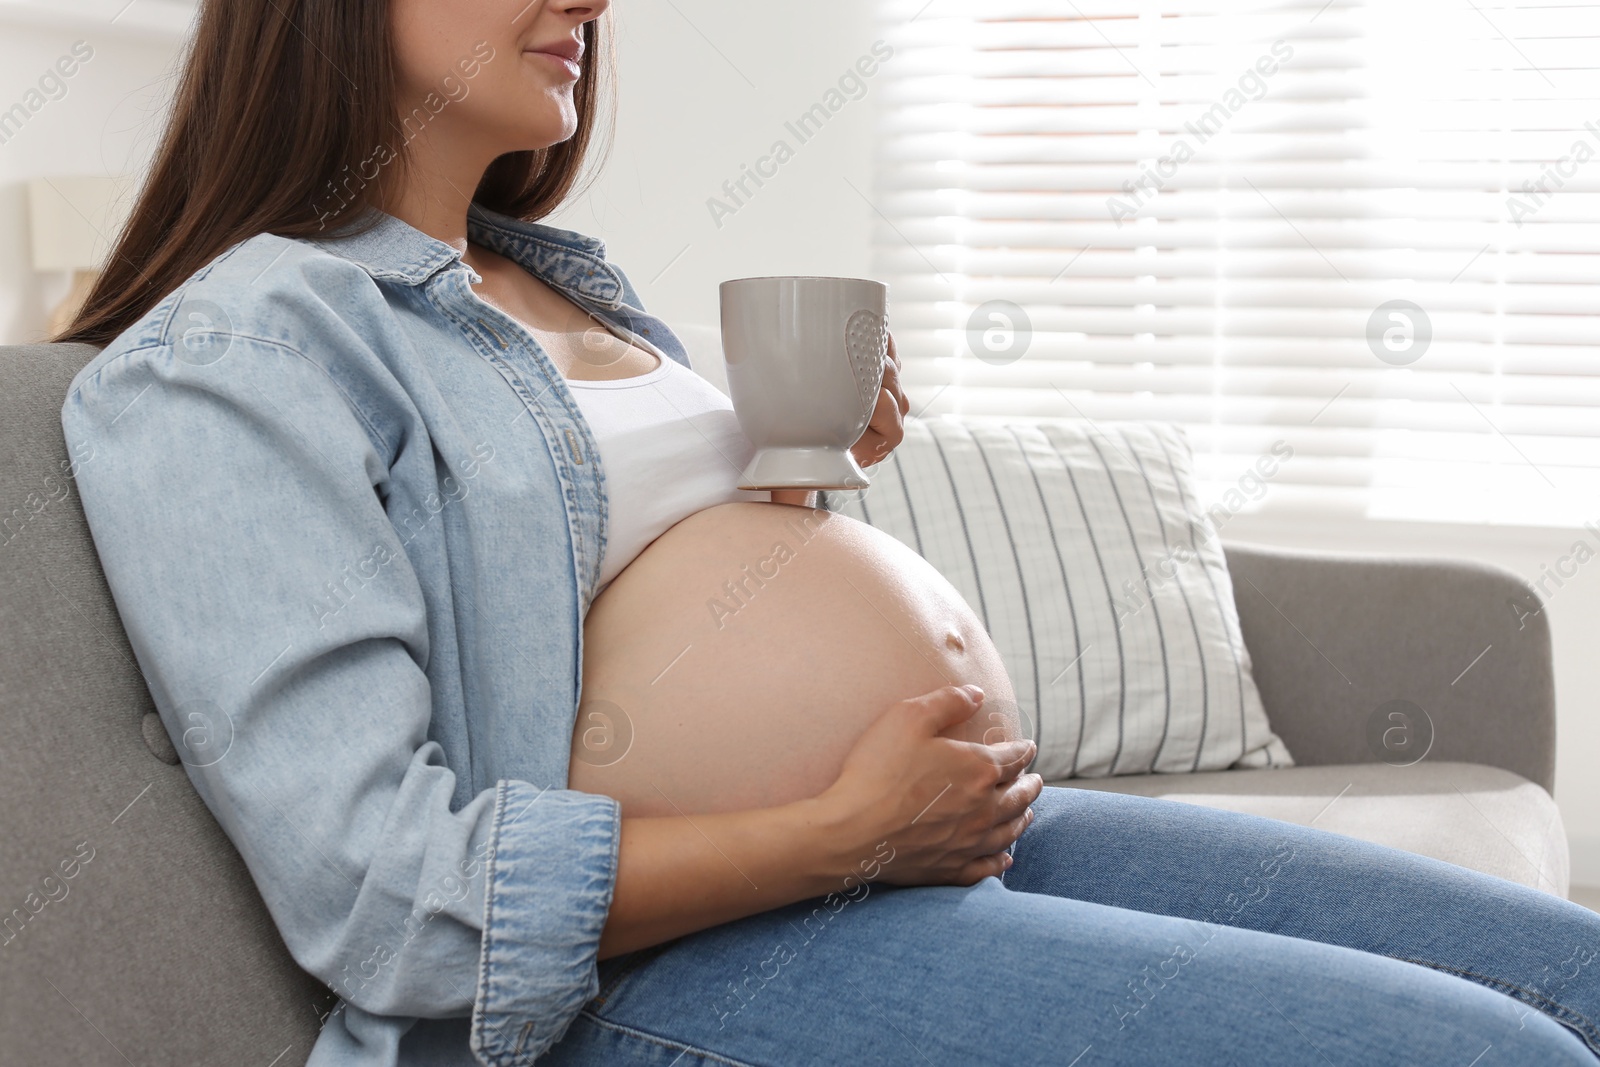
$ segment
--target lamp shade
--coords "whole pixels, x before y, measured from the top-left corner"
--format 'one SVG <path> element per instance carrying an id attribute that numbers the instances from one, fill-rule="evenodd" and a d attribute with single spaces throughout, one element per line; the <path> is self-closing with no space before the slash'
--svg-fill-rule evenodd
<path id="1" fill-rule="evenodd" d="M 79 176 L 34 179 L 29 185 L 32 260 L 35 271 L 98 270 L 110 250 L 112 242 L 125 224 L 132 201 L 130 180 L 119 176 Z"/>

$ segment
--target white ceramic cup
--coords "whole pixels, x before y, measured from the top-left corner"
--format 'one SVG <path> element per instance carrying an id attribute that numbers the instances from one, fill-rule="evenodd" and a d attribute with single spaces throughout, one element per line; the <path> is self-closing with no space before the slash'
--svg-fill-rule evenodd
<path id="1" fill-rule="evenodd" d="M 860 489 L 871 482 L 849 451 L 866 429 L 881 389 L 888 336 L 886 319 L 887 285 L 869 279 L 779 276 L 735 279 L 720 283 L 721 327 L 730 396 L 741 427 L 757 450 L 739 480 L 740 489 Z"/>

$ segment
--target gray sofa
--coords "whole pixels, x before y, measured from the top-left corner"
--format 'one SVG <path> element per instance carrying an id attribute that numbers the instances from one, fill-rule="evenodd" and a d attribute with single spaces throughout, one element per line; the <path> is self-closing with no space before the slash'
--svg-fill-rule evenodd
<path id="1" fill-rule="evenodd" d="M 58 415 L 67 385 L 93 351 L 80 345 L 0 348 L 0 707 L 4 714 L 0 875 L 0 1063 L 232 1063 L 282 1067 L 303 1062 L 334 997 L 292 963 L 239 857 L 192 789 L 146 690 L 104 581 L 66 466 Z M 1227 548 L 1243 630 L 1269 717 L 1301 766 L 1291 769 L 1071 782 L 1078 786 L 1144 793 L 1250 811 L 1396 845 L 1566 895 L 1568 852 L 1553 800 L 1554 706 L 1550 645 L 1545 616 L 1511 609 L 1530 602 L 1526 586 L 1510 573 L 1458 562 L 1306 554 L 1232 544 Z M 1384 741 L 1388 701 L 1409 700 L 1412 729 L 1431 720 L 1431 742 L 1421 762 Z"/>

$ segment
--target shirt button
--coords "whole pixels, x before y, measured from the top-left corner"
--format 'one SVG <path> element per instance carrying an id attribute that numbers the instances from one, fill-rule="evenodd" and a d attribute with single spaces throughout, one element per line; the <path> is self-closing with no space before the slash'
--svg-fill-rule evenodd
<path id="1" fill-rule="evenodd" d="M 148 749 L 157 758 L 168 765 L 177 765 L 180 761 L 180 757 L 176 750 L 157 713 L 147 712 L 141 721 L 141 732 Z"/>

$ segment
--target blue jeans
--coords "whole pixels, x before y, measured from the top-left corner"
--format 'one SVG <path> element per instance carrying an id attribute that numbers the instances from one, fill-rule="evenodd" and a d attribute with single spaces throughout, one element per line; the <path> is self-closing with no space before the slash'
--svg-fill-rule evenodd
<path id="1" fill-rule="evenodd" d="M 1183 1065 L 1579 1065 L 1594 1067 L 1600 1044 L 1600 915 L 1545 893 L 1438 861 L 1298 825 L 1158 799 L 1048 786 L 1034 806 L 1038 816 L 1015 845 L 1013 869 L 969 888 L 866 886 L 761 914 L 601 963 L 601 990 L 540 1065 L 966 1065 L 1004 1062 L 1082 1067 Z"/>

